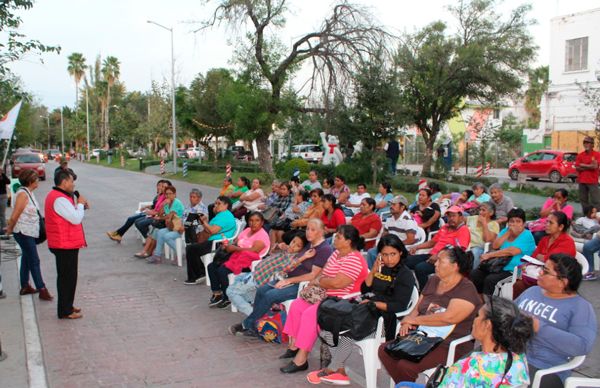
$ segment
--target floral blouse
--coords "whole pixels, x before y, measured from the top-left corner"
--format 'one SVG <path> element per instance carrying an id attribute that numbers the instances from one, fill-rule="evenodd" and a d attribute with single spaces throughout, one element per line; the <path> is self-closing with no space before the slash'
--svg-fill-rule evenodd
<path id="1" fill-rule="evenodd" d="M 458 361 L 448 368 L 446 374 L 439 387 L 450 388 L 468 387 L 475 388 L 494 388 L 507 387 L 528 386 L 530 382 L 527 363 L 525 356 L 513 353 L 513 360 L 511 368 L 503 379 L 507 357 L 507 353 L 495 353 L 473 352 L 471 354 Z"/>

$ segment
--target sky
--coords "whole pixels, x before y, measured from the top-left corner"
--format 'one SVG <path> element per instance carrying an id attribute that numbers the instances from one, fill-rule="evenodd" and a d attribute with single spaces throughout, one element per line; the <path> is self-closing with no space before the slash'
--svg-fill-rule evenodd
<path id="1" fill-rule="evenodd" d="M 97 56 L 116 56 L 121 62 L 121 79 L 128 91 L 138 90 L 143 91 L 149 90 L 152 81 L 170 80 L 171 64 L 170 32 L 147 22 L 151 20 L 174 30 L 175 79 L 177 84 L 189 85 L 196 75 L 216 67 L 229 67 L 235 42 L 245 31 L 243 26 L 234 30 L 222 26 L 193 33 L 200 26 L 199 22 L 211 16 L 216 3 L 197 0 L 37 0 L 32 9 L 20 13 L 23 23 L 19 31 L 31 39 L 38 39 L 44 44 L 61 46 L 61 54 L 30 54 L 9 66 L 22 80 L 26 89 L 34 95 L 38 101 L 52 109 L 61 106 L 73 106 L 75 99 L 75 85 L 67 70 L 67 57 L 74 52 L 81 52 L 91 65 Z M 393 33 L 411 32 L 436 20 L 453 21 L 446 8 L 450 1 L 445 0 L 354 0 L 353 3 L 368 7 L 376 20 Z M 548 64 L 550 44 L 550 19 L 557 16 L 593 9 L 600 6 L 599 0 L 531 0 L 532 10 L 529 15 L 538 22 L 530 30 L 539 49 L 535 65 Z M 290 12 L 287 17 L 287 25 L 280 35 L 284 44 L 289 44 L 299 37 L 317 28 L 336 3 L 325 0 L 289 0 Z M 498 13 L 505 15 L 524 1 L 506 0 L 498 6 Z"/>

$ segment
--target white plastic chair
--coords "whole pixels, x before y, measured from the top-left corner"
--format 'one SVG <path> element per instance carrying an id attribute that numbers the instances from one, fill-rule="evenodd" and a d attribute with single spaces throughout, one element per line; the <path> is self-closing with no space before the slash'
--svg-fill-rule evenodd
<path id="1" fill-rule="evenodd" d="M 182 267 L 182 262 L 184 247 L 184 243 L 183 236 L 179 237 L 175 240 L 175 254 L 177 258 L 177 263 L 179 267 Z M 166 243 L 164 244 L 164 248 L 165 258 L 167 259 L 171 259 L 172 252 L 171 251 L 171 247 Z"/>
<path id="2" fill-rule="evenodd" d="M 440 217 L 438 221 L 439 222 L 439 226 L 438 230 L 434 231 L 430 231 L 427 236 L 427 241 L 431 240 L 435 234 L 437 234 L 445 224 L 445 221 Z"/>
<path id="3" fill-rule="evenodd" d="M 212 251 L 201 257 L 201 259 L 205 267 L 206 279 L 206 285 L 209 286 L 211 285 L 209 276 L 208 275 L 208 265 L 213 261 L 217 247 L 217 244 L 223 242 L 225 239 L 217 239 L 212 241 L 212 246 L 211 250 Z M 228 239 L 226 239 L 231 241 L 238 237 L 241 232 L 244 225 L 241 221 L 236 219 L 236 228 L 235 235 Z"/>
<path id="4" fill-rule="evenodd" d="M 544 376 L 561 372 L 574 369 L 582 365 L 585 360 L 586 356 L 582 355 L 580 356 L 576 356 L 566 363 L 549 368 L 545 369 L 538 370 L 535 375 L 531 388 L 540 388 L 541 380 Z"/>
<path id="5" fill-rule="evenodd" d="M 385 336 L 383 330 L 384 321 L 382 316 L 378 321 L 374 338 L 366 338 L 362 340 L 354 342 L 354 345 L 359 348 L 359 351 L 363 358 L 363 362 L 365 372 L 366 388 L 376 388 L 377 384 L 377 373 L 380 368 L 381 370 L 381 363 L 377 354 L 380 345 L 385 342 Z M 411 313 L 414 308 L 415 308 L 419 298 L 418 288 L 414 287 L 409 304 L 405 310 L 396 314 L 397 319 Z"/>
<path id="6" fill-rule="evenodd" d="M 506 278 L 501 280 L 496 284 L 493 295 L 502 297 L 509 300 L 513 300 L 513 286 L 516 282 L 518 278 L 519 270 L 519 265 L 513 269 L 512 276 Z M 584 255 L 580 252 L 576 252 L 575 259 L 581 264 L 582 268 L 582 274 L 586 274 L 589 270 L 589 265 Z"/>
<path id="7" fill-rule="evenodd" d="M 571 377 L 568 377 L 565 381 L 564 388 L 590 387 L 600 387 L 600 379 L 596 378 Z"/>

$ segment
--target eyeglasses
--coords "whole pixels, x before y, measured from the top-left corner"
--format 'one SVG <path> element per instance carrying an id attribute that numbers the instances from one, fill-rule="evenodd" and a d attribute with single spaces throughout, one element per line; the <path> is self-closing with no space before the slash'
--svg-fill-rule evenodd
<path id="1" fill-rule="evenodd" d="M 557 278 L 557 279 L 561 279 L 562 278 L 560 275 L 556 274 L 552 274 L 548 268 L 544 266 L 540 269 L 540 273 L 546 276 L 553 276 Z"/>

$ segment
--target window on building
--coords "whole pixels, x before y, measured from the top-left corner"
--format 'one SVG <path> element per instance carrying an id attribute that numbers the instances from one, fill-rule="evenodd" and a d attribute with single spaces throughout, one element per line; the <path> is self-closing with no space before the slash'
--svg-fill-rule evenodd
<path id="1" fill-rule="evenodd" d="M 496 119 L 500 119 L 500 110 L 498 109 L 494 109 L 493 112 L 493 118 Z"/>
<path id="2" fill-rule="evenodd" d="M 573 39 L 566 41 L 565 59 L 565 70 L 566 72 L 583 70 L 587 70 L 588 47 L 588 37 L 581 38 Z"/>

